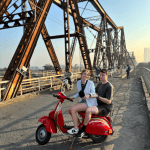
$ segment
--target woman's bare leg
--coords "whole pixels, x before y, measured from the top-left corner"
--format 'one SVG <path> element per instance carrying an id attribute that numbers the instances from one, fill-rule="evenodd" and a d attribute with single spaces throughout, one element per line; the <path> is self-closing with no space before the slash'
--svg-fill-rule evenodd
<path id="1" fill-rule="evenodd" d="M 85 123 L 83 123 L 86 127 L 88 123 L 91 118 L 92 114 L 98 114 L 98 108 L 95 106 L 90 106 L 92 107 L 88 107 L 86 110 L 86 112 L 84 122 Z"/>
<path id="2" fill-rule="evenodd" d="M 79 104 L 72 106 L 70 110 L 69 108 L 69 113 L 71 114 L 73 121 L 75 129 L 76 128 L 78 128 L 78 117 L 76 112 L 81 111 L 85 111 L 87 108 L 86 104 L 82 103 L 79 103 Z"/>

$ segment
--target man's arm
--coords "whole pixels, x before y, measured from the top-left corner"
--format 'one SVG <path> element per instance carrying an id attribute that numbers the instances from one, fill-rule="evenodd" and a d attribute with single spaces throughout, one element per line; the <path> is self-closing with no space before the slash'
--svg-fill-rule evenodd
<path id="1" fill-rule="evenodd" d="M 96 94 L 92 94 L 91 98 L 97 98 L 103 102 L 107 104 L 111 104 L 111 100 L 110 100 L 106 98 L 101 97 Z"/>
<path id="2" fill-rule="evenodd" d="M 93 93 L 92 97 L 94 98 L 97 98 L 101 101 L 107 104 L 111 104 L 111 102 L 113 98 L 113 89 L 110 85 L 106 90 L 106 98 L 101 97 L 96 94 L 94 95 Z"/>
<path id="3" fill-rule="evenodd" d="M 111 100 L 109 100 L 109 99 L 98 96 L 98 99 L 103 102 L 109 105 L 110 103 L 111 105 Z"/>

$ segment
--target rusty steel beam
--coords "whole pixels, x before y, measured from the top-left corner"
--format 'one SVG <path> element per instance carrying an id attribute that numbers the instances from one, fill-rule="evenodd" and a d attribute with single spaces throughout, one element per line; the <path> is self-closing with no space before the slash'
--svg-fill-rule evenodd
<path id="1" fill-rule="evenodd" d="M 66 68 L 65 68 L 67 72 L 67 70 L 68 66 L 71 70 L 71 59 L 70 44 L 70 34 L 69 19 L 69 0 L 63 0 L 64 12 L 64 28 L 65 42 L 65 60 Z"/>
<path id="2" fill-rule="evenodd" d="M 94 0 L 90 1 L 92 4 L 101 15 L 104 19 L 104 15 L 105 16 L 106 24 L 109 23 L 107 24 L 111 25 L 112 28 L 116 30 L 118 29 L 122 29 L 124 27 L 120 26 L 122 27 L 117 27 L 116 25 L 107 14 L 100 4 L 97 0 Z M 111 55 L 106 53 L 108 52 L 109 54 L 108 50 L 109 51 L 107 47 L 107 43 L 105 43 L 106 46 L 104 47 L 106 48 L 104 51 L 104 49 L 100 52 L 103 54 L 101 63 L 103 60 L 103 66 L 106 67 L 107 65 L 106 54 L 109 58 L 110 60 L 111 58 L 111 66 L 112 64 L 112 59 L 114 56 L 113 57 L 114 53 L 112 56 L 108 56 Z M 101 30 L 96 27 L 95 29 L 95 26 L 89 23 L 89 22 L 82 18 L 82 23 L 87 25 L 91 28 L 97 31 Z M 54 3 L 58 6 L 63 9 L 63 5 L 60 0 L 54 0 Z M 105 33 L 105 40 L 106 42 L 106 38 L 107 38 Z M 71 15 L 71 9 L 70 12 L 71 16 L 73 13 Z M 96 61 L 99 62 L 99 59 Z M 117 55 L 118 51 L 117 53 L 114 54 Z M 94 62 L 93 63 L 94 65 Z M 110 62 L 109 63 L 110 65 Z"/>
<path id="3" fill-rule="evenodd" d="M 86 20 L 80 16 L 83 23 L 84 24 L 88 25 L 90 28 L 96 31 L 99 31 L 99 28 L 98 28 L 94 25 Z M 59 8 L 64 9 L 63 6 L 62 2 L 60 1 L 62 0 L 54 0 L 53 3 L 59 7 Z M 72 13 L 70 8 L 69 11 L 69 13 L 72 17 Z"/>
<path id="4" fill-rule="evenodd" d="M 113 49 L 114 55 L 114 61 L 117 61 L 118 59 L 118 55 L 119 51 L 118 48 L 119 50 L 118 45 L 119 47 L 118 42 L 118 30 L 116 28 L 114 35 Z M 118 62 L 117 63 L 118 65 Z"/>
<path id="5" fill-rule="evenodd" d="M 8 7 L 12 0 L 1 0 L 0 5 L 0 16 L 4 16 L 3 15 Z"/>
<path id="6" fill-rule="evenodd" d="M 83 25 L 84 24 L 89 26 L 87 27 L 89 27 L 94 30 L 97 31 L 101 30 L 94 25 L 82 18 Z"/>
<path id="7" fill-rule="evenodd" d="M 98 33 L 97 38 L 95 51 L 94 56 L 93 64 L 93 68 L 97 67 L 96 66 L 96 64 L 97 66 L 100 58 L 100 53 L 102 44 L 102 40 L 103 30 L 102 32 L 103 24 L 103 20 L 101 20 L 100 27 L 100 31 Z"/>
<path id="8" fill-rule="evenodd" d="M 27 9 L 26 2 L 23 0 L 21 0 L 22 6 L 21 4 L 21 9 L 23 13 L 27 11 Z M 25 31 L 25 25 L 23 28 L 23 34 Z M 24 16 L 27 17 L 27 15 Z M 25 21 L 22 22 L 25 23 Z M 30 69 L 29 68 L 29 70 L 30 70 Z"/>
<path id="9" fill-rule="evenodd" d="M 79 12 L 78 5 L 77 6 L 77 1 L 73 0 L 70 0 L 70 6 L 72 13 L 73 18 L 75 26 L 75 29 L 77 33 L 79 33 L 78 39 L 79 43 L 82 56 L 85 68 L 91 70 L 91 74 L 92 72 L 92 68 L 90 59 L 89 54 L 89 53 L 86 41 L 84 30 L 83 26 Z"/>
<path id="10" fill-rule="evenodd" d="M 77 0 L 77 3 L 83 2 L 88 0 Z"/>
<path id="11" fill-rule="evenodd" d="M 120 45 L 120 49 L 121 53 L 119 61 L 119 62 L 122 67 L 125 62 L 126 64 L 126 57 L 129 57 L 129 58 L 131 61 L 135 69 L 135 65 L 132 60 L 130 56 L 128 50 L 127 52 L 125 40 L 124 28 L 123 27 L 119 30 L 121 30 L 121 36 Z M 128 54 L 128 56 L 126 55 Z"/>
<path id="12" fill-rule="evenodd" d="M 103 18 L 103 31 L 104 41 L 103 41 L 105 45 L 104 44 L 103 53 L 102 59 L 103 61 L 103 68 L 107 68 L 107 57 L 106 59 L 107 53 L 107 39 L 106 35 L 107 37 L 106 33 L 107 27 L 106 14 L 105 14 Z"/>
<path id="13" fill-rule="evenodd" d="M 123 52 L 124 46 L 124 34 L 123 29 L 123 28 L 119 30 L 121 30 L 121 34 L 120 47 L 120 51 L 119 60 L 119 64 L 117 65 L 122 66 L 123 64 L 123 54 L 124 50 Z"/>
<path id="14" fill-rule="evenodd" d="M 71 62 L 73 59 L 73 57 L 75 49 L 77 38 L 76 36 L 75 36 L 72 41 L 71 48 L 70 52 L 71 50 Z"/>
<path id="15" fill-rule="evenodd" d="M 22 0 L 22 3 L 19 5 L 17 5 L 17 2 L 20 0 L 16 0 L 13 4 L 10 4 L 12 5 L 8 8 L 7 9 L 5 12 L 6 15 L 9 15 L 14 13 L 19 7 L 23 5 L 23 3 L 24 3 L 28 0 Z M 9 9 L 9 13 L 8 11 Z"/>
<path id="16" fill-rule="evenodd" d="M 41 31 L 41 33 L 42 37 L 46 46 L 51 59 L 55 69 L 56 73 L 57 74 L 61 74 L 62 72 L 62 68 L 61 70 L 60 64 L 59 62 L 56 54 L 51 41 L 49 38 L 50 37 L 49 35 L 46 27 L 44 23 Z M 37 1 L 35 0 L 30 0 L 29 2 L 31 9 L 35 9 L 35 5 L 37 5 Z"/>
<path id="17" fill-rule="evenodd" d="M 99 0 L 92 0 L 90 1 L 91 3 L 99 13 L 100 13 L 102 17 L 106 16 L 106 21 L 115 29 L 117 29 L 118 28 L 114 22 L 112 20 L 107 14 L 103 8 L 98 1 Z"/>
<path id="18" fill-rule="evenodd" d="M 0 25 L 2 25 L 4 26 L 0 28 L 0 30 L 5 29 L 16 27 L 24 26 L 28 24 L 29 22 L 30 24 L 34 22 L 31 21 L 32 17 L 33 19 L 35 15 L 34 16 L 34 11 L 32 10 L 30 11 L 23 12 L 21 13 L 13 14 L 1 17 L 0 18 Z M 28 13 L 29 15 L 29 17 L 25 17 L 27 16 Z M 2 21 L 4 20 L 8 19 L 7 20 L 9 21 Z M 16 17 L 19 19 L 14 19 Z"/>
<path id="19" fill-rule="evenodd" d="M 107 54 L 106 52 L 108 63 L 108 68 L 112 68 L 113 67 L 112 54 L 111 48 L 112 46 L 112 29 L 110 28 L 108 29 L 107 30 Z"/>
<path id="20" fill-rule="evenodd" d="M 34 25 L 27 25 L 26 29 L 22 38 L 12 59 L 8 68 L 4 76 L 3 80 L 10 80 L 8 84 L 7 88 L 3 96 L 2 100 L 7 100 L 16 96 L 18 90 L 22 81 L 23 77 L 16 69 L 21 69 L 22 66 L 28 67 L 30 60 L 36 45 L 44 23 L 46 19 L 47 13 L 45 12 L 49 12 L 49 10 L 53 0 L 39 0 L 37 6 L 41 8 L 42 9 L 37 8 L 36 19 L 36 24 Z M 35 21 L 34 19 L 33 22 Z"/>
<path id="21" fill-rule="evenodd" d="M 68 37 L 68 35 L 57 35 L 55 36 L 49 36 L 44 40 L 55 39 Z M 70 37 L 77 37 L 79 35 L 76 33 L 74 34 L 70 34 Z"/>

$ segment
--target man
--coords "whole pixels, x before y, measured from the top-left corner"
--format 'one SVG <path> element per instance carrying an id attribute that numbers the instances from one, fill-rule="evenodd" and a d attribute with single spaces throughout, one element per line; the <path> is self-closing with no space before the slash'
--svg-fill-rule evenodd
<path id="1" fill-rule="evenodd" d="M 127 67 L 128 67 L 126 71 L 127 73 L 127 79 L 131 78 L 129 76 L 129 75 L 131 68 L 128 64 Z"/>
<path id="2" fill-rule="evenodd" d="M 99 75 L 101 70 L 101 68 L 99 67 L 95 67 L 96 76 L 95 74 L 96 78 L 96 83 L 97 81 L 97 77 L 99 80 L 100 81 Z"/>
<path id="3" fill-rule="evenodd" d="M 86 111 L 84 122 L 82 127 L 79 131 L 77 135 L 79 137 L 80 137 L 84 136 L 86 127 L 88 123 L 91 118 L 92 114 L 100 115 L 104 116 L 108 115 L 108 114 L 111 110 L 113 106 L 112 102 L 113 98 L 113 90 L 114 88 L 110 82 L 108 82 L 108 77 L 109 71 L 106 69 L 102 69 L 100 72 L 100 78 L 101 82 L 96 86 L 96 93 L 98 94 L 92 94 L 86 95 L 86 98 L 89 98 L 91 96 L 93 98 L 97 98 L 97 100 L 98 106 L 92 106 L 87 108 Z"/>
<path id="4" fill-rule="evenodd" d="M 64 75 L 65 78 L 68 79 L 68 83 L 72 86 L 72 83 L 71 78 L 72 74 L 70 68 L 68 66 L 67 70 Z"/>

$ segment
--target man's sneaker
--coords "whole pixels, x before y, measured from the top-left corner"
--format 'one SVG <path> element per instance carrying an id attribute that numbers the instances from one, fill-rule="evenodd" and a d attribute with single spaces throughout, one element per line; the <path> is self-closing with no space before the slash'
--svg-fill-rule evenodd
<path id="1" fill-rule="evenodd" d="M 72 128 L 72 129 L 66 131 L 70 134 L 77 134 L 79 131 L 78 127 L 76 130 L 76 128 Z"/>

